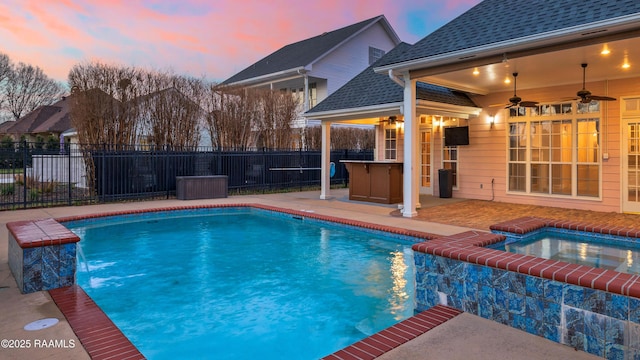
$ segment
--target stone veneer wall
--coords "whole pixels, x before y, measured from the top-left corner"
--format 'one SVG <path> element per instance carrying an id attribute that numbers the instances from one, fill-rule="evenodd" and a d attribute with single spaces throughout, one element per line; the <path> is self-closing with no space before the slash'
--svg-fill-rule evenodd
<path id="1" fill-rule="evenodd" d="M 490 233 L 467 232 L 414 245 L 416 270 L 416 294 L 417 310 L 422 311 L 439 304 L 453 307 L 575 348 L 608 359 L 640 359 L 640 276 L 621 273 L 484 248 L 486 245 L 504 240 L 504 236 Z"/>

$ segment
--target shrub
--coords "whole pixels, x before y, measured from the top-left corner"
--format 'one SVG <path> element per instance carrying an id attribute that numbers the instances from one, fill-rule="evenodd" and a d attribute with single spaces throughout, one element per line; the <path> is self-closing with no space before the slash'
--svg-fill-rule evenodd
<path id="1" fill-rule="evenodd" d="M 13 184 L 2 184 L 4 185 L 0 186 L 0 195 L 5 196 L 9 195 L 13 195 L 15 192 L 15 185 Z"/>

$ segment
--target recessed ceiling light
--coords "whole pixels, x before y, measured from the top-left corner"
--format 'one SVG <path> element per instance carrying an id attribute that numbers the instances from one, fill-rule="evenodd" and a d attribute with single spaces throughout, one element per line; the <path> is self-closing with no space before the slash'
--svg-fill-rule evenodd
<path id="1" fill-rule="evenodd" d="M 507 77 L 509 76 L 505 77 L 504 82 L 506 84 L 510 84 L 511 81 L 509 77 Z"/>
<path id="2" fill-rule="evenodd" d="M 610 51 L 607 45 L 605 44 L 603 47 L 602 52 L 601 50 L 601 55 L 609 55 L 610 53 Z"/>
<path id="3" fill-rule="evenodd" d="M 473 75 L 477 76 L 480 73 L 478 68 L 476 66 L 473 71 Z"/>

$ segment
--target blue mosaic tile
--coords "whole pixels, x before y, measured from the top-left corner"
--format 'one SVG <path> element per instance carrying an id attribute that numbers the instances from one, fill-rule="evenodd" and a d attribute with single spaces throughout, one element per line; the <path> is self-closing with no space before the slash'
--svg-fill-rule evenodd
<path id="1" fill-rule="evenodd" d="M 613 344 L 624 345 L 625 339 L 625 328 L 626 322 L 621 320 L 615 319 L 610 317 L 606 317 L 605 324 L 605 339 L 607 344 Z"/>
<path id="2" fill-rule="evenodd" d="M 525 297 L 526 296 L 511 292 L 507 292 L 508 302 L 508 309 L 511 314 L 516 314 L 522 316 L 525 314 L 526 306 Z"/>
<path id="3" fill-rule="evenodd" d="M 584 302 L 580 308 L 592 312 L 600 314 L 606 314 L 606 293 L 595 289 L 588 288 L 584 288 Z"/>
<path id="4" fill-rule="evenodd" d="M 628 344 L 629 348 L 640 350 L 640 326 L 639 324 L 629 323 L 628 326 L 628 330 L 627 330 L 629 335 L 628 338 L 629 339 Z"/>
<path id="5" fill-rule="evenodd" d="M 605 322 L 606 316 L 599 314 L 591 312 L 586 312 L 584 316 L 584 332 L 587 336 L 600 339 L 605 339 Z"/>
<path id="6" fill-rule="evenodd" d="M 575 332 L 584 333 L 584 316 L 585 312 L 581 310 L 572 308 L 565 308 L 564 313 L 565 323 L 565 327 Z"/>
<path id="7" fill-rule="evenodd" d="M 570 332 L 566 337 L 565 342 L 566 340 L 566 344 L 574 348 L 575 349 L 582 351 L 586 351 L 585 346 L 585 336 L 583 333 L 579 332 Z"/>
<path id="8" fill-rule="evenodd" d="M 491 287 L 487 286 L 481 286 L 478 296 L 478 300 L 479 314 L 482 317 L 490 319 L 493 317 L 493 311 L 495 300 L 495 289 Z"/>
<path id="9" fill-rule="evenodd" d="M 478 298 L 479 294 L 477 282 L 463 282 L 464 289 L 463 296 L 462 296 L 464 300 L 469 301 L 478 302 Z"/>
<path id="10" fill-rule="evenodd" d="M 605 355 L 606 359 L 611 360 L 626 360 L 625 357 L 625 350 L 624 346 L 617 344 L 613 344 L 607 343 L 605 346 Z"/>
<path id="11" fill-rule="evenodd" d="M 519 314 L 510 314 L 510 326 L 517 329 L 524 331 L 528 330 L 527 329 L 526 322 L 526 318 L 523 316 Z"/>
<path id="12" fill-rule="evenodd" d="M 494 278 L 493 276 L 492 286 L 500 290 L 506 291 L 510 290 L 509 285 L 510 287 L 510 272 L 505 271 L 496 269 L 496 271 L 494 271 Z"/>
<path id="13" fill-rule="evenodd" d="M 442 257 L 435 257 L 434 266 L 434 271 L 439 274 L 449 274 L 449 268 L 450 270 L 449 261 L 450 259 Z"/>
<path id="14" fill-rule="evenodd" d="M 508 299 L 508 292 L 499 289 L 495 289 L 494 312 L 494 313 L 499 312 L 503 312 L 508 313 L 509 308 Z"/>
<path id="15" fill-rule="evenodd" d="M 478 303 L 478 313 L 477 315 L 483 318 L 488 319 L 493 319 L 493 306 L 482 301 Z"/>
<path id="16" fill-rule="evenodd" d="M 525 319 L 526 328 L 525 331 L 531 334 L 539 336 L 543 336 L 543 332 L 542 321 L 527 316 Z"/>
<path id="17" fill-rule="evenodd" d="M 584 340 L 585 340 L 584 347 L 584 351 L 599 357 L 603 357 L 605 352 L 605 343 L 604 339 L 600 338 L 596 338 L 585 335 Z"/>
<path id="18" fill-rule="evenodd" d="M 450 262 L 449 267 L 449 276 L 459 281 L 465 281 L 465 262 L 459 261 L 453 261 L 455 262 Z"/>
<path id="19" fill-rule="evenodd" d="M 640 299 L 630 297 L 629 299 L 628 297 L 629 303 L 629 321 L 633 322 L 637 324 L 640 324 Z"/>
<path id="20" fill-rule="evenodd" d="M 585 294 L 585 288 L 578 286 L 569 284 L 565 284 L 563 288 L 564 299 L 564 303 L 569 306 L 578 308 L 582 309 L 584 308 Z"/>
<path id="21" fill-rule="evenodd" d="M 478 281 L 481 287 L 482 286 L 493 286 L 493 268 L 492 268 L 485 266 L 481 266 L 478 275 Z"/>
<path id="22" fill-rule="evenodd" d="M 628 320 L 634 321 L 630 319 L 630 305 L 632 298 L 627 297 L 622 295 L 610 293 L 606 293 L 605 297 L 606 301 L 604 314 L 611 317 L 622 320 Z"/>
<path id="23" fill-rule="evenodd" d="M 447 305 L 455 308 L 461 310 L 463 310 L 463 303 L 461 299 L 460 298 L 449 295 L 447 295 Z"/>
<path id="24" fill-rule="evenodd" d="M 509 283 L 509 291 L 516 293 L 520 295 L 526 295 L 526 289 L 525 282 L 526 284 L 525 275 L 519 273 L 513 272 L 507 272 L 509 275 L 508 279 Z"/>
<path id="25" fill-rule="evenodd" d="M 563 288 L 564 284 L 563 283 L 552 280 L 543 279 L 544 299 L 550 301 L 557 303 L 562 303 L 563 295 Z"/>
<path id="26" fill-rule="evenodd" d="M 418 268 L 424 268 L 425 266 L 425 261 L 426 255 L 427 254 L 415 251 L 414 252 L 414 263 L 417 269 Z"/>
<path id="27" fill-rule="evenodd" d="M 463 311 L 474 315 L 478 315 L 478 302 L 476 301 L 463 300 L 462 303 L 462 309 Z"/>
<path id="28" fill-rule="evenodd" d="M 547 323 L 543 323 L 542 328 L 542 336 L 547 339 L 558 343 L 561 343 L 561 330 L 560 326 L 556 325 L 552 325 Z"/>
<path id="29" fill-rule="evenodd" d="M 545 302 L 543 314 L 543 320 L 544 324 L 556 326 L 560 326 L 561 324 L 562 308 L 560 304 L 552 302 Z"/>
<path id="30" fill-rule="evenodd" d="M 424 267 L 427 272 L 436 272 L 436 257 L 432 255 L 429 255 L 425 254 L 424 263 Z M 413 252 L 416 253 L 418 252 Z"/>
<path id="31" fill-rule="evenodd" d="M 501 324 L 510 326 L 510 319 L 509 314 L 507 310 L 497 309 L 494 307 L 493 311 L 493 315 L 491 319 Z"/>
<path id="32" fill-rule="evenodd" d="M 29 248 L 23 249 L 23 265 L 25 266 L 29 266 L 40 262 L 42 258 L 42 251 L 43 247 L 38 247 L 34 248 Z"/>
<path id="33" fill-rule="evenodd" d="M 544 293 L 543 283 L 543 279 L 538 277 L 530 276 L 525 276 L 525 291 L 526 291 L 525 295 L 533 297 L 543 297 Z"/>
<path id="34" fill-rule="evenodd" d="M 464 266 L 464 269 L 463 280 L 467 283 L 477 284 L 479 280 L 479 275 L 481 266 L 480 265 L 463 262 Z"/>
<path id="35" fill-rule="evenodd" d="M 526 317 L 533 320 L 542 321 L 544 313 L 544 301 L 537 298 L 527 296 L 525 299 L 526 307 Z"/>

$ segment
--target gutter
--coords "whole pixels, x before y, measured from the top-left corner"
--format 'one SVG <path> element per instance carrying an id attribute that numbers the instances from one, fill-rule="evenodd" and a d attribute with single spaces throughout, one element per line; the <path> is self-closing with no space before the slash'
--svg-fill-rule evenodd
<path id="1" fill-rule="evenodd" d="M 250 78 L 243 80 L 226 84 L 224 85 L 235 86 L 239 86 L 260 85 L 269 83 L 275 80 L 282 80 L 282 76 L 298 76 L 307 73 L 309 70 L 304 66 L 297 67 L 268 74 Z"/>
<path id="2" fill-rule="evenodd" d="M 633 14 L 591 23 L 587 26 L 580 25 L 528 36 L 480 46 L 406 61 L 374 68 L 375 73 L 384 73 L 390 71 L 408 71 L 433 67 L 494 55 L 552 45 L 560 43 L 599 37 L 630 30 L 637 29 L 640 21 L 640 14 Z"/>

